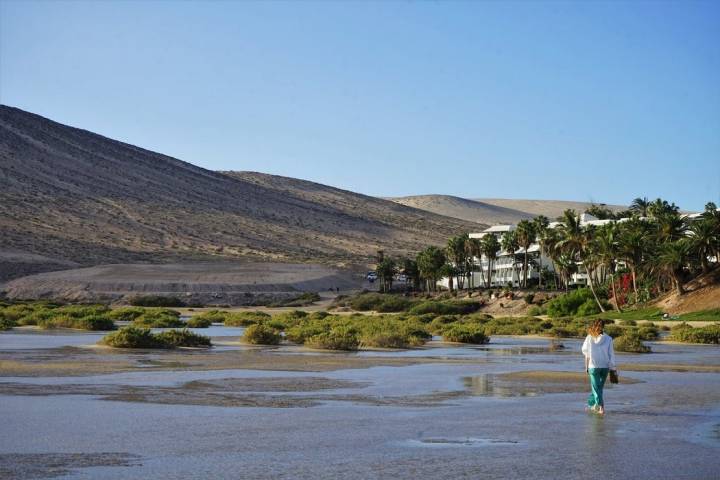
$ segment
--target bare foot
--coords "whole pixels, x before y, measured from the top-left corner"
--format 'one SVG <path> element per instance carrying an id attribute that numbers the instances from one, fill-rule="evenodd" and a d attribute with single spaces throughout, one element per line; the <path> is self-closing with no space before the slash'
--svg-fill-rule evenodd
<path id="1" fill-rule="evenodd" d="M 605 413 L 605 411 L 603 407 L 600 407 L 597 411 L 598 414 L 600 415 L 604 415 Z"/>

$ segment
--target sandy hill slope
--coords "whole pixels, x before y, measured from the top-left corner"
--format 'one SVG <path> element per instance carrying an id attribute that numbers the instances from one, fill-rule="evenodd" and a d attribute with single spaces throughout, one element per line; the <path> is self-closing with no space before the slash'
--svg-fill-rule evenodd
<path id="1" fill-rule="evenodd" d="M 684 285 L 686 292 L 684 295 L 678 295 L 674 292 L 670 292 L 656 302 L 656 306 L 662 309 L 663 312 L 674 314 L 688 313 L 703 310 L 720 309 L 720 267 L 717 267 L 713 270 L 700 276 Z"/>
<path id="2" fill-rule="evenodd" d="M 0 253 L 0 280 L 38 271 L 112 263 L 173 262 L 245 259 L 342 264 L 366 262 L 379 248 L 393 254 L 410 254 L 430 244 L 443 244 L 450 235 L 477 228 L 475 224 L 407 207 L 392 202 L 306 182 L 297 183 L 308 188 L 278 188 L 263 182 L 207 170 L 167 156 L 61 124 L 12 107 L 0 106 Z"/>
<path id="3" fill-rule="evenodd" d="M 408 206 L 447 216 L 483 224 L 497 224 L 516 223 L 523 219 L 533 218 L 532 214 L 519 210 L 480 201 L 445 195 L 420 195 L 392 198 L 395 202 Z"/>
<path id="4" fill-rule="evenodd" d="M 562 215 L 565 210 L 572 209 L 581 213 L 591 206 L 593 202 L 585 202 L 550 200 L 493 199 L 481 198 L 483 199 L 475 199 L 476 201 L 491 205 L 520 211 L 532 216 L 543 215 L 554 221 L 558 216 Z M 627 210 L 628 206 L 610 205 L 603 205 L 613 211 Z"/>

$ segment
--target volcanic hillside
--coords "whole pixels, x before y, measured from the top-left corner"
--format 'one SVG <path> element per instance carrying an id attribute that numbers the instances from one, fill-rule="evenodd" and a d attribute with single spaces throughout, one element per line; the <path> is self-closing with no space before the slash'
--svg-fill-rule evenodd
<path id="1" fill-rule="evenodd" d="M 248 173 L 229 175 L 204 169 L 176 159 L 59 123 L 12 107 L 0 105 L 0 281 L 34 272 L 110 263 L 175 262 L 244 259 L 335 264 L 365 264 L 379 248 L 390 254 L 413 254 L 430 244 L 443 245 L 449 236 L 478 228 L 477 224 L 430 213 L 388 201 L 304 181 Z"/>
<path id="2" fill-rule="evenodd" d="M 394 198 L 390 199 L 404 205 L 424 210 L 443 215 L 484 224 L 501 224 L 516 223 L 524 219 L 531 219 L 535 215 L 522 211 L 464 198 L 445 195 L 420 195 Z"/>

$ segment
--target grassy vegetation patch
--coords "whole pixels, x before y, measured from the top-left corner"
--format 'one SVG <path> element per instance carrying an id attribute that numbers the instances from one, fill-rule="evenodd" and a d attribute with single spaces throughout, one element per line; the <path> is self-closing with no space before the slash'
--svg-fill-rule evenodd
<path id="1" fill-rule="evenodd" d="M 641 338 L 635 330 L 627 330 L 624 334 L 614 339 L 613 343 L 616 351 L 632 353 L 651 353 L 651 348 L 643 343 Z"/>
<path id="2" fill-rule="evenodd" d="M 202 318 L 197 316 L 189 318 L 185 324 L 189 328 L 209 328 L 213 323 L 211 319 L 206 317 Z"/>
<path id="3" fill-rule="evenodd" d="M 676 326 L 671 329 L 670 338 L 671 340 L 690 343 L 707 344 L 720 344 L 720 324 L 716 324 L 695 328 L 685 323 Z"/>
<path id="4" fill-rule="evenodd" d="M 186 330 L 173 330 L 156 334 L 153 334 L 150 329 L 128 326 L 105 336 L 99 343 L 116 348 L 138 348 L 167 349 L 179 347 L 211 347 L 211 341 L 209 337 L 195 334 Z"/>
<path id="5" fill-rule="evenodd" d="M 490 338 L 485 335 L 485 329 L 478 325 L 466 324 L 455 324 L 445 329 L 443 333 L 443 339 L 449 342 L 454 342 L 474 344 L 485 344 L 489 342 Z"/>
<path id="6" fill-rule="evenodd" d="M 279 331 L 273 328 L 260 324 L 250 326 L 246 329 L 242 338 L 246 342 L 251 344 L 266 345 L 275 345 L 279 344 L 282 338 Z"/>
<path id="7" fill-rule="evenodd" d="M 174 310 L 163 308 L 149 308 L 141 315 L 132 321 L 132 325 L 136 327 L 153 328 L 180 328 L 185 326 L 185 324 L 180 318 L 180 312 Z"/>

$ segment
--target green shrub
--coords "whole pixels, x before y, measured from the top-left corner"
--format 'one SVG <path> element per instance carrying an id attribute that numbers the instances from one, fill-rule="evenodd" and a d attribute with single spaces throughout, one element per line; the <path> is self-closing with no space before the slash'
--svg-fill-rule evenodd
<path id="1" fill-rule="evenodd" d="M 108 331 L 117 329 L 114 323 L 108 316 L 96 315 L 89 315 L 85 317 L 76 318 L 66 314 L 59 314 L 48 318 L 44 318 L 37 321 L 37 325 L 41 328 L 46 329 L 64 328 L 73 329 L 78 329 L 96 331 Z"/>
<path id="2" fill-rule="evenodd" d="M 186 304 L 177 297 L 168 296 L 150 295 L 144 296 L 137 296 L 130 299 L 128 303 L 133 306 L 150 307 L 182 307 Z"/>
<path id="3" fill-rule="evenodd" d="M 613 338 L 616 338 L 623 335 L 627 330 L 618 325 L 612 324 L 606 324 L 603 329 L 604 333 L 608 335 Z"/>
<path id="4" fill-rule="evenodd" d="M 622 335 L 614 339 L 614 349 L 620 352 L 637 353 L 650 353 L 651 349 L 642 343 L 640 336 L 635 331 L 628 330 Z"/>
<path id="5" fill-rule="evenodd" d="M 685 323 L 684 326 L 673 327 L 671 331 L 670 338 L 671 340 L 690 343 L 711 344 L 720 344 L 720 324 L 714 324 L 698 328 L 694 328 Z"/>
<path id="6" fill-rule="evenodd" d="M 619 325 L 626 327 L 637 326 L 637 322 L 635 320 L 629 319 L 625 319 L 627 320 L 620 320 Z"/>
<path id="7" fill-rule="evenodd" d="M 225 314 L 224 322 L 225 326 L 248 326 L 262 323 L 271 318 L 271 315 L 258 311 L 245 311 L 241 312 L 231 312 L 233 313 L 221 312 Z"/>
<path id="8" fill-rule="evenodd" d="M 193 333 L 185 329 L 180 330 L 171 330 L 155 334 L 155 338 L 169 347 L 211 347 L 211 341 L 209 337 Z"/>
<path id="9" fill-rule="evenodd" d="M 111 311 L 108 315 L 110 318 L 116 321 L 132 321 L 144 314 L 146 310 L 141 307 L 123 307 Z"/>
<path id="10" fill-rule="evenodd" d="M 546 313 L 546 309 L 540 306 L 534 305 L 528 309 L 528 315 L 532 316 L 536 316 L 543 315 Z"/>
<path id="11" fill-rule="evenodd" d="M 576 311 L 575 315 L 585 317 L 597 314 L 601 312 L 601 311 L 597 303 L 594 299 L 588 299 L 579 306 Z"/>
<path id="12" fill-rule="evenodd" d="M 305 343 L 308 338 L 330 331 L 330 323 L 321 323 L 321 321 L 308 321 L 296 325 L 289 328 L 285 331 L 286 339 L 294 343 L 302 344 Z"/>
<path id="13" fill-rule="evenodd" d="M 251 344 L 266 345 L 276 345 L 280 343 L 281 339 L 281 335 L 276 329 L 260 324 L 256 324 L 248 327 L 244 333 L 243 338 L 244 341 Z"/>
<path id="14" fill-rule="evenodd" d="M 440 315 L 458 315 L 469 314 L 475 312 L 481 308 L 482 304 L 478 302 L 454 302 L 448 301 L 444 302 L 432 301 L 425 301 L 412 307 L 409 311 L 410 314 L 415 315 L 433 314 Z"/>
<path id="15" fill-rule="evenodd" d="M 352 328 L 344 327 L 335 327 L 331 331 L 321 333 L 305 339 L 305 345 L 311 348 L 329 350 L 338 350 L 353 351 L 358 349 L 359 343 L 358 335 Z"/>
<path id="16" fill-rule="evenodd" d="M 637 329 L 639 337 L 644 341 L 653 341 L 658 339 L 659 335 L 659 329 L 654 326 L 648 326 L 642 325 Z"/>
<path id="17" fill-rule="evenodd" d="M 129 326 L 105 336 L 100 343 L 113 347 L 120 348 L 172 348 L 168 344 L 162 341 L 148 329 Z"/>
<path id="18" fill-rule="evenodd" d="M 143 314 L 132 321 L 132 325 L 137 327 L 154 328 L 177 328 L 184 327 L 185 323 L 179 318 L 180 312 L 173 310 L 161 308 L 148 308 Z"/>
<path id="19" fill-rule="evenodd" d="M 365 334 L 360 337 L 360 345 L 364 347 L 389 348 L 408 348 L 412 346 L 418 346 L 424 343 L 423 339 L 409 335 L 396 332 L 390 332 L 384 333 Z"/>
<path id="20" fill-rule="evenodd" d="M 523 297 L 526 304 L 532 304 L 535 296 L 534 293 L 528 293 Z"/>
<path id="21" fill-rule="evenodd" d="M 442 335 L 442 333 L 446 327 L 459 321 L 460 316 L 450 315 L 441 315 L 436 317 L 427 327 L 430 332 L 437 335 Z"/>
<path id="22" fill-rule="evenodd" d="M 4 316 L 1 311 L 0 313 L 0 331 L 8 330 L 13 328 L 18 325 L 15 321 L 5 317 Z"/>
<path id="23" fill-rule="evenodd" d="M 210 324 L 215 323 L 225 323 L 226 319 L 231 315 L 230 312 L 217 310 L 212 310 L 200 313 L 191 317 L 191 320 L 194 319 L 205 321 L 209 321 Z"/>
<path id="24" fill-rule="evenodd" d="M 579 308 L 589 300 L 594 301 L 592 293 L 589 289 L 582 288 L 559 296 L 547 302 L 547 312 L 550 317 L 573 316 L 577 314 Z"/>
<path id="25" fill-rule="evenodd" d="M 475 325 L 452 325 L 443 331 L 443 337 L 445 341 L 452 342 L 476 344 L 485 344 L 489 342 L 489 337 L 485 335 L 485 332 L 483 328 Z"/>
<path id="26" fill-rule="evenodd" d="M 211 319 L 207 317 L 202 317 L 198 315 L 191 318 L 187 320 L 186 325 L 189 328 L 209 328 L 212 324 Z"/>
<path id="27" fill-rule="evenodd" d="M 396 295 L 390 294 L 385 294 L 370 292 L 366 292 L 347 299 L 346 304 L 356 311 L 370 311 L 372 310 L 384 313 L 393 312 L 400 312 L 408 309 L 415 303 L 410 299 Z"/>

